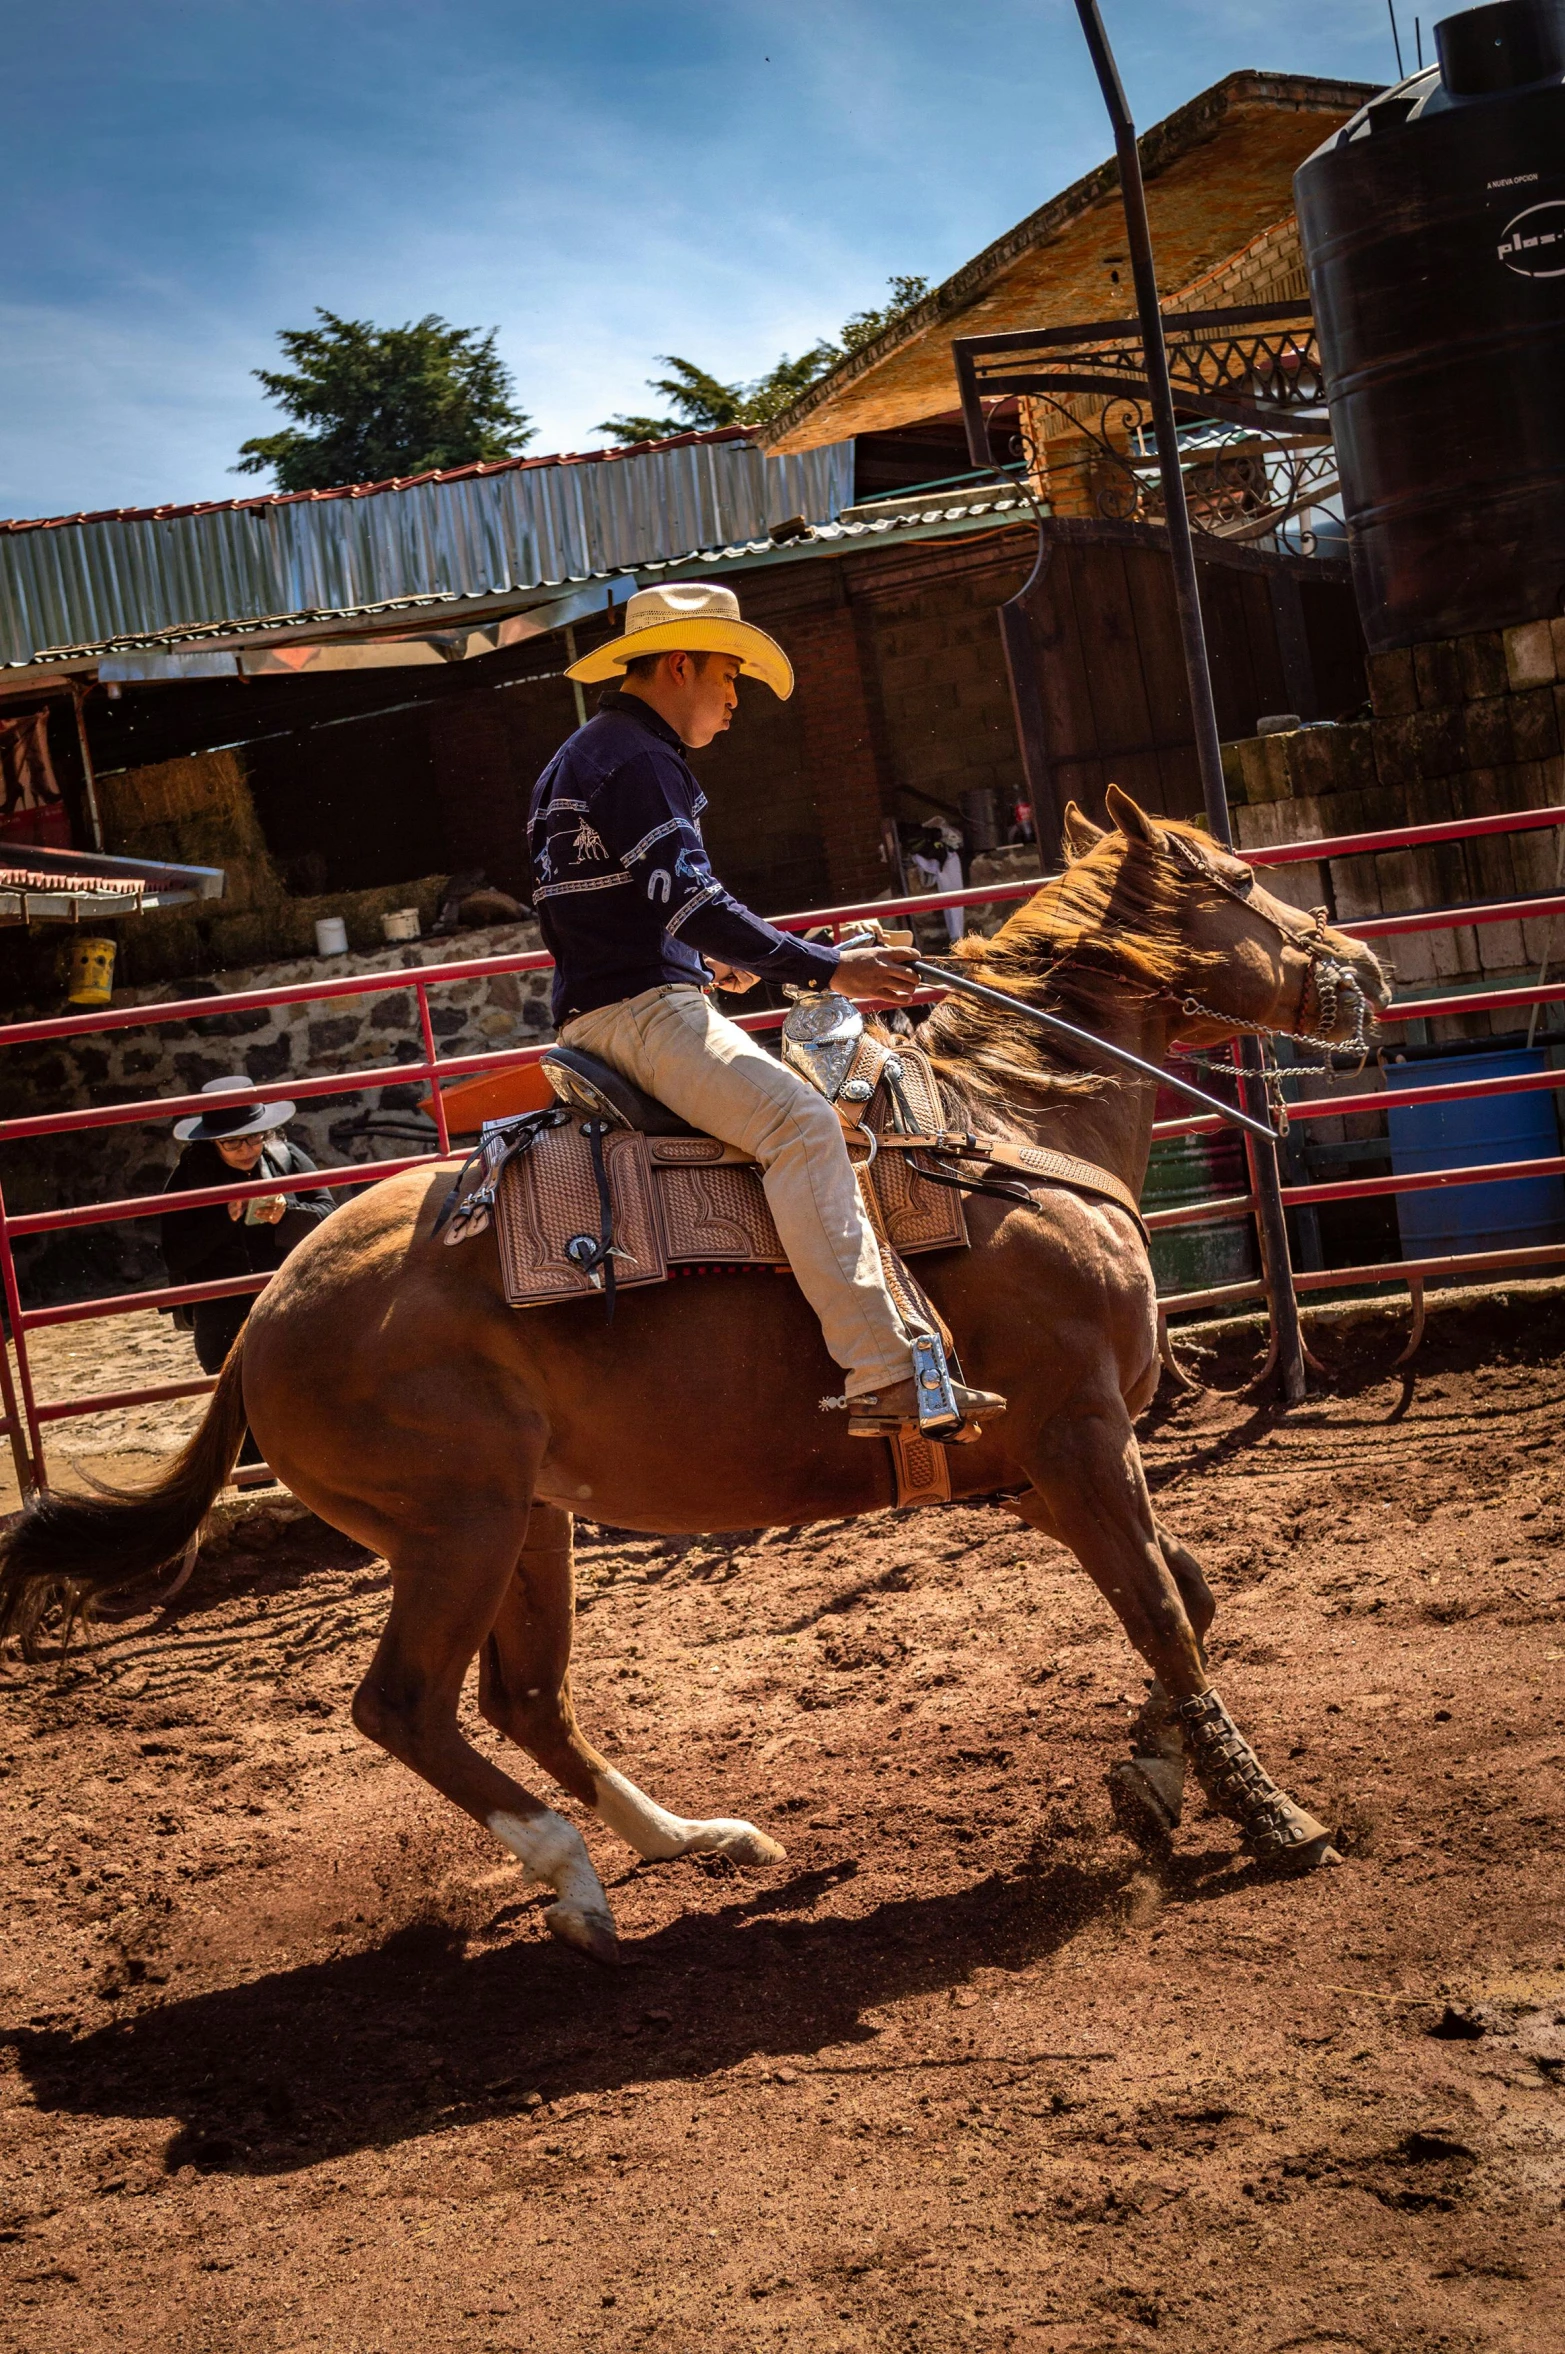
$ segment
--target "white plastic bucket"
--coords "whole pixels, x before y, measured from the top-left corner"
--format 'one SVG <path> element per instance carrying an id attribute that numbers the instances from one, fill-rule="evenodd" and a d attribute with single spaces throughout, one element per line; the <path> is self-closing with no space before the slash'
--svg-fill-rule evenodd
<path id="1" fill-rule="evenodd" d="M 411 941 L 420 937 L 420 915 L 417 906 L 385 912 L 380 919 L 384 940 L 389 944 Z"/>
<path id="2" fill-rule="evenodd" d="M 323 957 L 342 955 L 348 952 L 348 941 L 345 920 L 339 917 L 317 919 L 314 929 L 318 954 Z"/>

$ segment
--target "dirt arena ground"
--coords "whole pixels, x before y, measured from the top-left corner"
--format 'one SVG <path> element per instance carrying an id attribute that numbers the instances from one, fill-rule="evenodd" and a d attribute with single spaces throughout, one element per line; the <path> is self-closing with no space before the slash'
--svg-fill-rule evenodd
<path id="1" fill-rule="evenodd" d="M 179 1601 L 101 1628 L 70 1662 L 0 1676 L 0 2348 L 75 2354 L 474 2354 L 599 2349 L 1201 2354 L 1542 2354 L 1565 2343 L 1565 1929 L 1559 1865 L 1565 1734 L 1564 1288 L 1438 1301 L 1413 1373 L 1393 1371 L 1402 1327 L 1383 1314 L 1315 1326 L 1329 1381 L 1286 1420 L 1242 1392 L 1253 1332 L 1209 1341 L 1202 1394 L 1155 1409 L 1145 1439 L 1161 1515 L 1204 1555 L 1220 1597 L 1215 1676 L 1270 1764 L 1343 1838 L 1344 1867 L 1295 1884 L 1261 1880 L 1198 1802 L 1162 1871 L 1114 1835 L 1101 1785 L 1142 1682 L 1129 1650 L 1074 1564 L 991 1507 L 677 1545 L 583 1532 L 577 1682 L 587 1727 L 659 1797 L 690 1812 L 746 1812 L 788 1841 L 787 1863 L 756 1873 L 698 1861 L 643 1869 L 594 1829 L 631 1965 L 604 1972 L 547 1940 L 536 1899 L 493 1843 L 354 1736 L 347 1705 L 385 1607 L 383 1567 L 286 1505 L 228 1507 Z M 143 1469 L 188 1412 L 177 1407 L 82 1428 L 89 1467 Z M 185 1343 L 139 1317 L 115 1334 L 144 1378 L 177 1378 Z M 103 1386 L 103 1338 L 64 1327 L 51 1382 Z"/>

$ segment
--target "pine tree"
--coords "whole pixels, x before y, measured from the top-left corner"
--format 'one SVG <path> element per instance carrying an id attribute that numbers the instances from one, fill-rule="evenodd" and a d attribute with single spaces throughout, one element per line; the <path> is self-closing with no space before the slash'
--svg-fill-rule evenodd
<path id="1" fill-rule="evenodd" d="M 688 359 L 664 354 L 658 363 L 671 373 L 649 381 L 649 388 L 665 396 L 673 415 L 619 415 L 596 427 L 625 445 L 691 431 L 764 423 L 790 405 L 801 393 L 844 358 L 872 340 L 925 296 L 929 282 L 920 276 L 896 276 L 888 281 L 890 299 L 883 307 L 856 313 L 841 326 L 838 342 L 821 341 L 797 358 L 782 356 L 770 371 L 750 384 L 727 384 Z"/>
<path id="2" fill-rule="evenodd" d="M 297 424 L 244 442 L 235 472 L 260 473 L 272 469 L 277 489 L 294 492 L 402 477 L 517 455 L 533 436 L 527 416 L 511 405 L 512 379 L 495 348 L 497 330 L 456 329 L 434 313 L 403 327 L 383 329 L 317 308 L 315 328 L 279 331 L 278 340 L 294 371 L 254 370 L 267 393 Z"/>

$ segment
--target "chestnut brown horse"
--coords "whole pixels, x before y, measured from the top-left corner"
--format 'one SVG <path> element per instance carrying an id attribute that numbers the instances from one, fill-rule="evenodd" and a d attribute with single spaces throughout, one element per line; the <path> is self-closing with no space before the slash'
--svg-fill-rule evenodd
<path id="1" fill-rule="evenodd" d="M 481 1713 L 588 1811 L 647 1859 L 704 1849 L 765 1863 L 783 1850 L 747 1822 L 678 1819 L 651 1801 L 585 1740 L 570 1702 L 572 1514 L 651 1532 L 707 1532 L 866 1514 L 892 1501 L 887 1449 L 851 1439 L 819 1402 L 840 1383 L 794 1285 L 690 1280 L 622 1295 L 614 1325 L 580 1304 L 516 1312 L 505 1303 L 492 1234 L 448 1249 L 432 1232 L 453 1175 L 446 1166 L 390 1178 L 336 1213 L 292 1256 L 257 1303 L 198 1433 L 166 1479 L 141 1497 L 44 1497 L 12 1531 L 0 1567 L 0 1630 L 29 1634 L 59 1599 L 71 1607 L 179 1556 L 232 1466 L 246 1418 L 277 1473 L 308 1507 L 389 1561 L 394 1591 L 386 1630 L 353 1705 L 358 1727 L 491 1831 L 557 1896 L 546 1917 L 555 1934 L 605 1959 L 617 1952 L 611 1912 L 580 1832 L 462 1737 L 457 1700 L 476 1655 Z M 1008 1414 L 949 1460 L 957 1498 L 1009 1492 L 1012 1510 L 1077 1554 L 1156 1679 L 1133 1749 L 1111 1781 L 1121 1821 L 1149 1838 L 1177 1824 L 1185 1761 L 1258 1857 L 1298 1868 L 1331 1859 L 1329 1835 L 1271 1782 L 1208 1683 L 1202 1645 L 1215 1605 L 1194 1558 L 1156 1524 L 1132 1428 L 1159 1378 L 1153 1277 L 1136 1223 L 1112 1202 L 1038 1183 L 1025 1201 L 970 1197 L 971 1246 L 921 1263 L 969 1378 L 1009 1396 Z M 1111 787 L 1108 833 L 1070 813 L 1070 863 L 990 939 L 963 944 L 964 969 L 1160 1062 L 1173 1040 L 1216 1044 L 1240 1027 L 1340 1039 L 1386 990 L 1380 967 L 1360 945 L 1262 891 L 1245 865 L 1190 827 L 1159 824 Z M 1147 1166 L 1155 1090 L 1063 1049 L 1012 1013 L 952 997 L 922 1030 L 958 1123 L 1051 1147 L 1097 1164 L 1138 1192 Z"/>

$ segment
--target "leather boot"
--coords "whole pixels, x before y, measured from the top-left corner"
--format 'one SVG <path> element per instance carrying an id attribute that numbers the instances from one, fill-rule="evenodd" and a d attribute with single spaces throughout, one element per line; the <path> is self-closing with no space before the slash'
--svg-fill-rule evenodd
<path id="1" fill-rule="evenodd" d="M 853 1437 L 888 1438 L 903 1433 L 911 1436 L 919 1433 L 918 1390 L 911 1376 L 879 1392 L 862 1394 L 848 1401 L 848 1434 Z M 932 1434 L 948 1444 L 974 1438 L 979 1427 L 1004 1415 L 1008 1401 L 1000 1395 L 952 1382 L 952 1393 L 963 1422 L 951 1431 Z"/>

